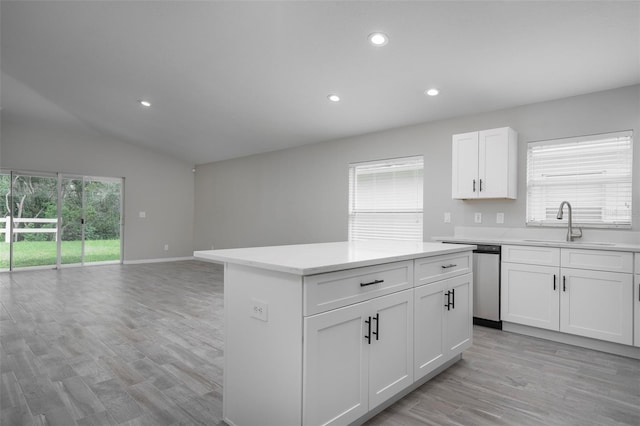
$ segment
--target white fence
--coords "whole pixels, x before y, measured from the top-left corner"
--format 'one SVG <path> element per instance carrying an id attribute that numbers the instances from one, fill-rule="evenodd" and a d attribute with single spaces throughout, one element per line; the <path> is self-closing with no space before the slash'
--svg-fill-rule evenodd
<path id="1" fill-rule="evenodd" d="M 16 227 L 15 224 L 20 223 L 50 223 L 57 224 L 57 219 L 55 218 L 50 219 L 34 218 L 13 218 L 14 225 L 13 230 L 13 234 L 24 233 L 51 233 L 55 234 L 55 240 L 58 241 L 58 232 L 57 227 L 53 228 L 30 228 L 26 227 L 24 228 Z M 8 243 L 11 241 L 10 228 L 10 224 L 11 218 L 8 216 L 4 218 L 0 218 L 0 234 L 4 234 L 4 241 Z"/>

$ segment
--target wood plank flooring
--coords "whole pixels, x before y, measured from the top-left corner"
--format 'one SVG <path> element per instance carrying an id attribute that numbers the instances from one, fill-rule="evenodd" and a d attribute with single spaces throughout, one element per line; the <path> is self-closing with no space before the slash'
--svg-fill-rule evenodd
<path id="1" fill-rule="evenodd" d="M 193 261 L 138 265 L 114 265 L 0 274 L 0 425 L 222 425 L 223 325 L 223 269 L 217 265 Z M 460 362 L 369 421 L 369 425 L 640 425 L 640 361 L 480 327 L 474 328 L 474 344 Z"/>

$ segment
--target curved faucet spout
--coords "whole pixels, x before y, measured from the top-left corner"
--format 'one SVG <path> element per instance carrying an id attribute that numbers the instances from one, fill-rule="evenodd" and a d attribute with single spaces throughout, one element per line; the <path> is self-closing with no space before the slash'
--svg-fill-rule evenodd
<path id="1" fill-rule="evenodd" d="M 563 220 L 563 209 L 566 204 L 568 211 L 568 229 L 567 234 L 566 241 L 571 242 L 575 239 L 582 237 L 582 229 L 577 227 L 578 233 L 575 233 L 573 229 L 572 218 L 572 209 L 571 204 L 567 201 L 562 201 L 559 208 L 557 215 L 558 220 Z"/>

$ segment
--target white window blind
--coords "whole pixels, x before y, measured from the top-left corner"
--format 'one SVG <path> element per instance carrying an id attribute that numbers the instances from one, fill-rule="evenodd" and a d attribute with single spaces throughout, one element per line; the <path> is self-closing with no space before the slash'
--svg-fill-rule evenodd
<path id="1" fill-rule="evenodd" d="M 589 227 L 631 227 L 632 181 L 632 131 L 535 142 L 528 143 L 527 160 L 527 224 L 543 226 L 566 226 L 567 216 L 561 221 L 556 218 L 560 203 L 565 200 L 571 203 L 573 212 L 573 223 Z"/>
<path id="2" fill-rule="evenodd" d="M 385 239 L 419 241 L 423 241 L 423 156 L 410 157 L 351 164 L 349 168 L 349 240 Z"/>

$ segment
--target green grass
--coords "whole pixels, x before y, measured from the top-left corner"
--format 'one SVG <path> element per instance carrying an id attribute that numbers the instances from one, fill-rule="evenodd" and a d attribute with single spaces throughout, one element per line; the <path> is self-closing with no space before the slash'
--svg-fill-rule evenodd
<path id="1" fill-rule="evenodd" d="M 50 265 L 56 265 L 56 247 L 57 243 L 54 241 L 21 241 L 15 243 L 13 248 L 14 262 L 14 267 Z M 112 261 L 116 261 L 120 259 L 120 239 L 116 240 L 97 240 L 85 241 L 85 262 Z M 81 263 L 81 241 L 62 241 L 62 264 Z M 9 243 L 0 242 L 0 269 L 5 269 L 9 268 Z"/>

